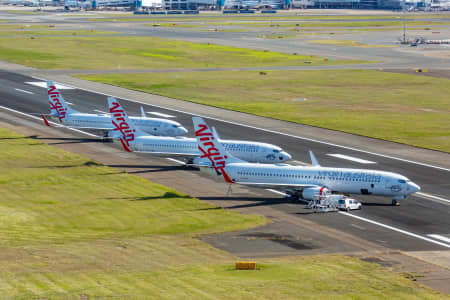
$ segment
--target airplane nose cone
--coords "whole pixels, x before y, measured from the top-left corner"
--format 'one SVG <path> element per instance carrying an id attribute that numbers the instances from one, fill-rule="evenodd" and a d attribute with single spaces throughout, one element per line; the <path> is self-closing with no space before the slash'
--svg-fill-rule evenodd
<path id="1" fill-rule="evenodd" d="M 409 189 L 411 193 L 414 193 L 420 191 L 421 187 L 416 184 L 412 182 L 408 182 Z"/>
<path id="2" fill-rule="evenodd" d="M 281 154 L 283 155 L 278 158 L 282 161 L 287 161 L 291 159 L 292 157 L 291 155 L 286 152 L 283 151 Z"/>
<path id="3" fill-rule="evenodd" d="M 178 127 L 177 130 L 177 135 L 181 136 L 186 134 L 187 132 L 188 134 L 188 130 L 186 128 L 182 127 Z"/>

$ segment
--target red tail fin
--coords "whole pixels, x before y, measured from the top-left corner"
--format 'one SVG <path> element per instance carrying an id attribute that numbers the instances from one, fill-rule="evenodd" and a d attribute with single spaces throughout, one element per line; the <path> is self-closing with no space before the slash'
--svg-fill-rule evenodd
<path id="1" fill-rule="evenodd" d="M 43 114 L 41 114 L 41 115 L 46 126 L 50 127 L 51 125 L 50 124 Z"/>

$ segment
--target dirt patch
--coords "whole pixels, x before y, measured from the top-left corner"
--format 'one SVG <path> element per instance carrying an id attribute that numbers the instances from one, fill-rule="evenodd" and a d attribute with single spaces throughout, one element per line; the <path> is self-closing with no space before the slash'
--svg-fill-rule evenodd
<path id="1" fill-rule="evenodd" d="M 404 277 L 445 293 L 450 294 L 450 288 L 449 284 L 450 276 L 450 270 L 437 264 L 431 263 L 422 259 L 424 253 L 408 252 L 403 252 L 391 251 L 368 256 L 364 254 L 354 256 L 365 261 L 378 264 L 404 276 Z M 430 251 L 430 253 L 425 253 L 425 257 L 442 256 L 450 256 L 450 251 Z"/>
<path id="2" fill-rule="evenodd" d="M 271 233 L 259 232 L 254 232 L 256 233 L 244 234 L 240 236 L 251 238 L 262 239 L 264 239 L 269 240 L 283 245 L 293 249 L 298 250 L 313 249 L 313 247 L 306 245 L 306 244 L 294 239 L 294 237 L 290 235 L 284 235 Z"/>

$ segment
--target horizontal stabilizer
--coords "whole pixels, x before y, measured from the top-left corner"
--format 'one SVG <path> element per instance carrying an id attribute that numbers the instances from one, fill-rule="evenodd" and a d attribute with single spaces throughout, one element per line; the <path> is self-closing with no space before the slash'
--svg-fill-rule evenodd
<path id="1" fill-rule="evenodd" d="M 41 118 L 42 117 L 44 122 L 46 126 L 51 127 L 50 123 L 49 122 L 46 118 L 44 114 L 41 114 Z"/>

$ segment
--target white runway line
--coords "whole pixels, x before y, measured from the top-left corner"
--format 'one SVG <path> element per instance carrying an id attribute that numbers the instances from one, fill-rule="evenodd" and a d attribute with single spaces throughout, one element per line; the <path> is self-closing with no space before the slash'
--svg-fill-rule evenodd
<path id="1" fill-rule="evenodd" d="M 291 160 L 290 162 L 297 165 L 308 166 L 313 166 L 309 163 L 306 163 L 301 161 L 295 160 Z"/>
<path id="2" fill-rule="evenodd" d="M 157 112 L 147 112 L 147 113 L 158 116 L 166 118 L 175 118 L 176 116 L 166 114 Z"/>
<path id="3" fill-rule="evenodd" d="M 74 106 L 74 104 L 70 102 L 66 101 L 67 104 L 73 106 Z"/>
<path id="4" fill-rule="evenodd" d="M 165 158 L 168 160 L 175 162 L 179 164 L 185 165 L 185 162 L 175 159 L 171 158 Z"/>
<path id="5" fill-rule="evenodd" d="M 450 200 L 428 194 L 420 192 L 417 192 L 413 195 L 417 195 L 422 196 L 424 197 L 433 199 L 446 202 L 450 203 Z"/>
<path id="6" fill-rule="evenodd" d="M 441 235 L 435 234 L 428 234 L 427 236 L 431 237 L 432 238 L 440 240 L 450 244 L 450 239 L 445 237 Z"/>
<path id="7" fill-rule="evenodd" d="M 44 88 L 47 88 L 47 83 L 45 82 L 26 82 L 24 83 L 28 84 Z M 55 84 L 55 86 L 57 89 L 64 90 L 70 89 L 74 89 L 76 88 L 65 85 L 59 84 Z"/>
<path id="8" fill-rule="evenodd" d="M 110 115 L 109 114 L 109 113 L 96 109 L 92 110 L 99 113 Z"/>
<path id="9" fill-rule="evenodd" d="M 330 156 L 343 159 L 352 161 L 357 162 L 363 164 L 376 164 L 376 162 L 366 160 L 354 157 L 341 154 L 328 154 L 326 155 Z"/>
<path id="10" fill-rule="evenodd" d="M 163 109 L 177 112 L 193 116 L 197 116 L 212 120 L 218 121 L 226 123 L 245 127 L 290 137 L 308 141 L 341 148 L 344 149 L 355 151 L 372 155 L 391 159 L 414 164 L 431 168 L 433 168 L 450 172 L 450 169 L 438 166 L 420 162 L 410 160 L 364 150 L 323 141 L 310 138 L 303 137 L 268 129 L 261 128 L 237 122 L 216 118 L 195 113 L 192 113 L 172 108 L 170 108 L 140 101 L 134 100 L 129 98 L 119 97 L 96 91 L 88 89 L 82 88 L 77 87 L 78 89 L 90 92 L 96 94 L 115 97 L 143 105 L 148 105 L 159 108 Z M 36 76 L 30 76 L 33 78 L 40 80 L 45 80 Z"/>
<path id="11" fill-rule="evenodd" d="M 287 196 L 285 197 L 289 196 L 289 195 L 280 191 L 279 191 L 272 189 L 266 189 L 266 190 L 271 192 L 277 194 L 284 196 Z"/>
<path id="12" fill-rule="evenodd" d="M 14 88 L 17 92 L 18 91 L 29 94 L 35 94 L 33 92 L 27 91 L 22 89 Z"/>
<path id="13" fill-rule="evenodd" d="M 439 245 L 450 249 L 450 245 L 445 243 L 440 242 L 426 237 L 406 231 L 395 227 L 391 226 L 378 222 L 351 214 L 346 212 L 339 211 L 339 213 L 347 216 L 351 217 L 370 223 L 398 232 L 409 236 L 424 240 L 425 241 Z"/>
<path id="14" fill-rule="evenodd" d="M 51 121 L 47 121 L 51 124 L 57 127 L 61 127 L 77 132 L 93 137 L 99 138 L 101 137 L 87 132 L 85 132 L 74 128 L 68 127 Z M 39 117 L 35 116 L 25 113 L 6 107 L 2 106 L 0 106 L 0 109 L 2 109 L 13 112 L 17 114 L 23 115 L 36 120 L 42 121 L 43 120 Z"/>

